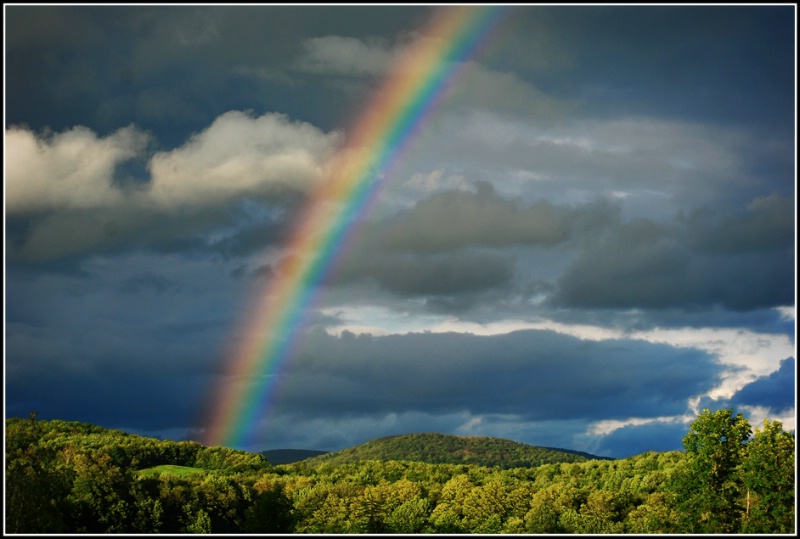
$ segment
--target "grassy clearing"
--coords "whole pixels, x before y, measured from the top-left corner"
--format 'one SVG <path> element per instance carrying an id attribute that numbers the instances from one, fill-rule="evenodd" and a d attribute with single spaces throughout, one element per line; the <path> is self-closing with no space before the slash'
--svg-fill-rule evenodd
<path id="1" fill-rule="evenodd" d="M 157 477 L 163 473 L 169 473 L 181 477 L 197 474 L 204 474 L 208 471 L 200 468 L 198 468 L 174 465 L 159 465 L 154 467 L 143 469 L 138 471 L 139 475 L 145 477 Z"/>

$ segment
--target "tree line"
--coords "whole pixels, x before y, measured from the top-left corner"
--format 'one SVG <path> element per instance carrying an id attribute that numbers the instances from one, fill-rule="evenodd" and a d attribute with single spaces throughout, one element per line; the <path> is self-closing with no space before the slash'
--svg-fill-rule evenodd
<path id="1" fill-rule="evenodd" d="M 624 459 L 550 463 L 532 467 L 510 467 L 397 460 L 373 460 L 312 466 L 305 462 L 273 466 L 262 455 L 220 447 L 206 447 L 196 443 L 153 439 L 77 422 L 15 418 L 6 419 L 6 533 L 728 533 L 794 533 L 795 437 L 777 421 L 766 420 L 754 432 L 745 417 L 730 410 L 702 411 L 683 438 L 684 451 L 649 452 Z M 159 472 L 161 465 L 171 465 L 192 473 Z"/>

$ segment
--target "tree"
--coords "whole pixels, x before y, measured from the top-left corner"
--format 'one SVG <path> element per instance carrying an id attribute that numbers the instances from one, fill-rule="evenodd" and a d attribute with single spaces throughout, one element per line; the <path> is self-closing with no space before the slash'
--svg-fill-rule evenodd
<path id="1" fill-rule="evenodd" d="M 366 533 L 375 534 L 384 533 L 388 531 L 388 526 L 385 521 L 389 511 L 389 501 L 387 500 L 388 490 L 388 482 L 382 479 L 378 485 L 369 485 L 365 487 L 361 495 L 354 502 L 352 509 L 352 513 L 363 527 Z"/>
<path id="2" fill-rule="evenodd" d="M 408 534 L 414 534 L 423 533 L 427 525 L 428 517 L 430 513 L 430 504 L 428 500 L 423 498 L 414 498 L 404 502 L 392 511 L 391 515 L 386 519 L 388 524 L 393 533 Z"/>
<path id="3" fill-rule="evenodd" d="M 263 476 L 254 485 L 254 492 L 252 498 L 252 502 L 245 511 L 245 516 L 242 526 L 242 532 L 247 533 L 291 533 L 296 519 L 292 513 L 292 501 L 286 496 L 282 484 L 271 481 L 269 476 Z"/>
<path id="4" fill-rule="evenodd" d="M 463 510 L 464 501 L 475 486 L 466 474 L 452 476 L 443 486 L 438 501 L 429 518 L 437 533 L 460 533 L 464 531 Z"/>
<path id="5" fill-rule="evenodd" d="M 465 525 L 474 533 L 498 533 L 502 526 L 502 522 L 510 508 L 507 499 L 509 487 L 497 481 L 492 481 L 483 485 L 472 488 L 464 499 L 462 507 Z"/>
<path id="6" fill-rule="evenodd" d="M 78 531 L 92 533 L 116 533 L 128 531 L 130 517 L 129 508 L 132 479 L 128 470 L 124 470 L 112 464 L 110 455 L 99 450 L 88 454 L 77 454 L 74 458 L 75 477 L 69 499 L 74 505 L 76 512 L 74 516 Z"/>
<path id="7" fill-rule="evenodd" d="M 691 425 L 689 433 L 682 439 L 687 458 L 685 472 L 677 475 L 675 486 L 678 508 L 686 531 L 696 533 L 735 533 L 739 531 L 744 508 L 741 503 L 742 481 L 740 471 L 745 445 L 751 434 L 750 423 L 739 413 L 734 416 L 732 408 L 712 412 L 705 408 Z"/>
<path id="8" fill-rule="evenodd" d="M 185 522 L 185 532 L 190 533 L 207 534 L 212 532 L 211 520 L 208 514 L 205 510 L 201 508 L 194 512 L 191 505 L 187 504 L 184 508 Z"/>
<path id="9" fill-rule="evenodd" d="M 636 534 L 668 534 L 677 532 L 676 525 L 678 518 L 672 506 L 670 493 L 657 492 L 650 494 L 644 502 L 629 513 L 626 518 L 626 532 Z"/>
<path id="10" fill-rule="evenodd" d="M 130 529 L 137 533 L 159 533 L 162 525 L 163 507 L 159 498 L 151 498 L 143 497 L 136 500 L 134 504 L 134 519 Z"/>
<path id="11" fill-rule="evenodd" d="M 795 442 L 794 435 L 783 430 L 781 422 L 764 419 L 763 430 L 756 429 L 753 440 L 748 444 L 742 465 L 743 479 L 746 490 L 745 499 L 745 522 L 743 531 L 747 533 L 789 533 L 793 532 L 794 514 L 794 504 Z"/>
<path id="12" fill-rule="evenodd" d="M 561 530 L 559 523 L 559 513 L 551 507 L 542 503 L 535 503 L 528 513 L 526 514 L 524 519 L 526 531 L 530 533 L 541 534 L 552 534 L 559 533 Z"/>
<path id="13" fill-rule="evenodd" d="M 629 500 L 628 493 L 612 492 L 603 489 L 594 491 L 589 494 L 585 503 L 581 505 L 580 514 L 582 522 L 582 532 L 592 534 L 621 533 L 625 530 L 622 523 Z"/>
<path id="14" fill-rule="evenodd" d="M 6 452 L 5 501 L 5 530 L 9 533 L 60 533 L 68 530 L 68 526 L 64 521 L 63 514 L 66 504 L 65 500 L 70 489 L 71 479 L 69 471 L 56 466 L 50 452 L 38 447 L 35 443 L 26 448 Z"/>
<path id="15" fill-rule="evenodd" d="M 529 533 L 544 533 L 549 534 L 575 531 L 570 528 L 564 528 L 564 524 L 570 524 L 575 520 L 571 512 L 562 523 L 561 516 L 571 510 L 576 515 L 579 508 L 586 500 L 587 492 L 568 485 L 566 480 L 562 482 L 556 481 L 546 487 L 535 492 L 530 501 L 530 509 L 524 517 L 526 529 Z"/>

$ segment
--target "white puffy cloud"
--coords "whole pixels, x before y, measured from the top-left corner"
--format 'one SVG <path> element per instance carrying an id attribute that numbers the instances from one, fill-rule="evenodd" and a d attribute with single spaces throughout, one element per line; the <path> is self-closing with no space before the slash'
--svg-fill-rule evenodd
<path id="1" fill-rule="evenodd" d="M 281 114 L 266 114 L 257 117 L 243 112 L 231 111 L 220 116 L 209 126 L 176 149 L 154 153 L 147 161 L 148 178 L 134 183 L 116 180 L 117 170 L 131 160 L 145 161 L 150 135 L 131 125 L 104 137 L 83 126 L 52 135 L 39 135 L 25 128 L 15 127 L 6 131 L 6 208 L 8 215 L 24 225 L 15 227 L 10 237 L 10 254 L 33 260 L 44 260 L 136 238 L 138 242 L 168 237 L 171 226 L 182 237 L 202 235 L 225 220 L 226 213 L 242 198 L 280 201 L 286 192 L 307 193 L 323 180 L 327 161 L 339 145 L 340 136 L 337 132 L 325 133 L 310 124 L 291 121 Z M 182 219 L 175 218 L 175 210 L 181 210 Z"/>
<path id="2" fill-rule="evenodd" d="M 113 185 L 114 172 L 117 165 L 134 157 L 144 151 L 149 139 L 148 135 L 132 126 L 121 129 L 105 137 L 99 137 L 89 128 L 78 126 L 59 134 L 41 137 L 24 128 L 14 127 L 6 131 L 6 210 L 11 214 L 58 209 L 81 209 L 115 205 L 123 202 L 124 194 Z"/>
<path id="3" fill-rule="evenodd" d="M 7 163 L 7 210 L 12 213 L 48 210 L 102 208 L 139 203 L 164 207 L 211 204 L 239 196 L 256 194 L 276 185 L 305 192 L 322 179 L 326 161 L 341 140 L 337 133 L 326 134 L 310 124 L 294 122 L 280 114 L 267 114 L 257 117 L 238 111 L 231 111 L 220 116 L 207 128 L 194 136 L 180 148 L 155 153 L 149 160 L 150 179 L 147 190 L 134 193 L 124 191 L 114 184 L 115 169 L 118 165 L 143 154 L 150 139 L 149 135 L 133 126 L 121 129 L 105 137 L 100 137 L 90 129 L 79 126 L 52 136 L 39 136 L 24 128 L 15 127 L 6 131 Z"/>
<path id="4" fill-rule="evenodd" d="M 155 154 L 148 165 L 153 180 L 150 195 L 154 203 L 165 206 L 192 204 L 206 204 L 243 195 L 256 195 L 276 186 L 305 191 L 322 180 L 326 159 L 331 156 L 339 141 L 338 134 L 326 134 L 310 124 L 291 121 L 283 115 L 270 114 L 254 117 L 242 112 L 232 111 L 220 116 L 206 129 L 193 137 L 183 146 L 174 150 Z"/>

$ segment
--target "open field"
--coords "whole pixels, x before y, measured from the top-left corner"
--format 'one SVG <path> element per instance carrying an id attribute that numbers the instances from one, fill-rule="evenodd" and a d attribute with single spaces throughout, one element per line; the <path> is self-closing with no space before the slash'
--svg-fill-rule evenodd
<path id="1" fill-rule="evenodd" d="M 175 465 L 159 465 L 144 469 L 138 471 L 139 475 L 149 477 L 157 477 L 163 473 L 169 473 L 181 477 L 199 474 L 204 474 L 208 471 L 200 468 Z"/>

